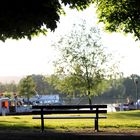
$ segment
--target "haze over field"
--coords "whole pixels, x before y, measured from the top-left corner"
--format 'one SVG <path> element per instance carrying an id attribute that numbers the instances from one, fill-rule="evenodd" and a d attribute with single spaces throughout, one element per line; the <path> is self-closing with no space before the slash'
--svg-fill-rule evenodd
<path id="1" fill-rule="evenodd" d="M 0 82 L 3 83 L 12 83 L 10 82 L 18 83 L 19 82 L 21 78 L 24 78 L 21 76 L 0 76 Z"/>

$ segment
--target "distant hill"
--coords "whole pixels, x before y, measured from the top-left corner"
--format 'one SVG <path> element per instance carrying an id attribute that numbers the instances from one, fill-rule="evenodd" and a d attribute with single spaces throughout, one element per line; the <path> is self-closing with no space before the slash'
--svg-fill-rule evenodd
<path id="1" fill-rule="evenodd" d="M 0 83 L 12 83 L 13 82 L 17 84 L 23 77 L 24 76 L 0 76 Z"/>

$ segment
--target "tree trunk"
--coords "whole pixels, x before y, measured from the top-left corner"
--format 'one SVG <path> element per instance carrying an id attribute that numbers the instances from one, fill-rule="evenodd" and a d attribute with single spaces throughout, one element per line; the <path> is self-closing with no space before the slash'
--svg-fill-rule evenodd
<path id="1" fill-rule="evenodd" d="M 89 105 L 92 105 L 92 101 L 90 96 L 88 96 L 89 101 Z"/>
<path id="2" fill-rule="evenodd" d="M 28 95 L 27 98 L 27 104 L 30 105 L 30 99 Z"/>
<path id="3" fill-rule="evenodd" d="M 92 105 L 92 101 L 90 95 L 90 91 L 88 91 L 88 95 L 89 105 Z M 91 109 L 92 111 L 92 108 Z"/>

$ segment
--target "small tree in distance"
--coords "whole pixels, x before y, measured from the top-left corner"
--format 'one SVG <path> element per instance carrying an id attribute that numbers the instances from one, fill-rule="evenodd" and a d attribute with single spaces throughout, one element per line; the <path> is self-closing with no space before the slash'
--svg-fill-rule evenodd
<path id="1" fill-rule="evenodd" d="M 54 44 L 55 47 L 58 47 L 61 54 L 60 58 L 56 61 L 55 60 L 56 74 L 58 75 L 59 79 L 59 85 L 57 82 L 57 89 L 58 89 L 63 93 L 73 94 L 74 93 L 80 93 L 80 96 L 88 96 L 89 102 L 89 104 L 92 104 L 91 97 L 92 96 L 96 96 L 103 93 L 109 86 L 109 79 L 115 76 L 116 65 L 111 63 L 112 58 L 110 54 L 105 53 L 105 48 L 102 47 L 100 33 L 98 29 L 94 27 L 89 27 L 88 29 L 88 26 L 85 21 L 82 21 L 82 23 L 78 25 L 74 25 L 73 30 L 68 34 L 63 37 L 61 37 L 59 41 Z"/>
<path id="2" fill-rule="evenodd" d="M 35 96 L 35 86 L 36 86 L 32 78 L 32 76 L 28 76 L 20 80 L 18 87 L 19 95 L 23 97 L 27 98 L 29 104 L 29 100 L 34 94 Z"/>

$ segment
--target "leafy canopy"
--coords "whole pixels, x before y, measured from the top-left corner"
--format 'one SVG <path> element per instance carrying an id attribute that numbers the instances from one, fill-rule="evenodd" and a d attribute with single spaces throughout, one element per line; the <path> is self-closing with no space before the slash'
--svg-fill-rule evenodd
<path id="1" fill-rule="evenodd" d="M 133 33 L 136 38 L 140 40 L 140 1 L 138 0 L 4 0 L 1 2 L 0 13 L 0 40 L 4 41 L 8 38 L 17 39 L 25 38 L 26 36 L 29 40 L 30 39 L 34 36 L 40 34 L 38 33 L 46 34 L 48 29 L 52 31 L 54 31 L 57 26 L 58 21 L 59 23 L 60 15 L 65 13 L 64 12 L 63 6 L 67 6 L 72 9 L 75 8 L 78 10 L 83 10 L 90 6 L 91 4 L 95 4 L 97 9 L 97 13 L 99 18 L 99 22 L 101 22 L 105 23 L 105 26 L 106 30 L 111 31 L 122 31 L 126 33 Z"/>
<path id="2" fill-rule="evenodd" d="M 28 99 L 34 95 L 35 95 L 35 89 L 36 85 L 34 81 L 33 80 L 32 76 L 28 76 L 20 80 L 18 87 L 19 95 L 25 97 L 29 98 Z"/>
<path id="3" fill-rule="evenodd" d="M 107 53 L 102 45 L 101 40 L 100 33 L 98 29 L 99 28 L 92 27 L 89 25 L 84 21 L 77 25 L 74 25 L 71 32 L 66 34 L 65 36 L 60 37 L 60 40 L 54 44 L 60 51 L 60 57 L 55 61 L 56 63 L 55 67 L 56 69 L 56 73 L 60 79 L 60 82 L 58 87 L 57 88 L 63 93 L 71 94 L 75 93 L 79 93 L 82 96 L 88 96 L 90 100 L 91 95 L 95 96 L 101 94 L 102 92 L 108 88 L 109 84 L 108 78 L 109 79 L 115 75 L 116 75 L 116 69 L 117 64 L 111 63 L 112 58 L 111 54 Z"/>
<path id="4" fill-rule="evenodd" d="M 8 38 L 17 39 L 28 37 L 26 38 L 31 39 L 33 35 L 37 35 L 40 33 L 46 34 L 47 33 L 47 29 L 53 30 L 57 27 L 57 23 L 59 20 L 61 14 L 64 13 L 63 10 L 62 6 L 65 5 L 69 5 L 70 8 L 84 9 L 90 4 L 90 0 L 5 0 L 1 2 L 0 13 L 0 40 L 4 41 Z"/>
<path id="5" fill-rule="evenodd" d="M 97 12 L 99 20 L 99 22 L 103 22 L 105 25 L 105 29 L 112 32 L 117 31 L 122 31 L 125 33 L 133 33 L 137 40 L 140 40 L 140 1 L 138 0 L 93 0 L 96 2 Z"/>

